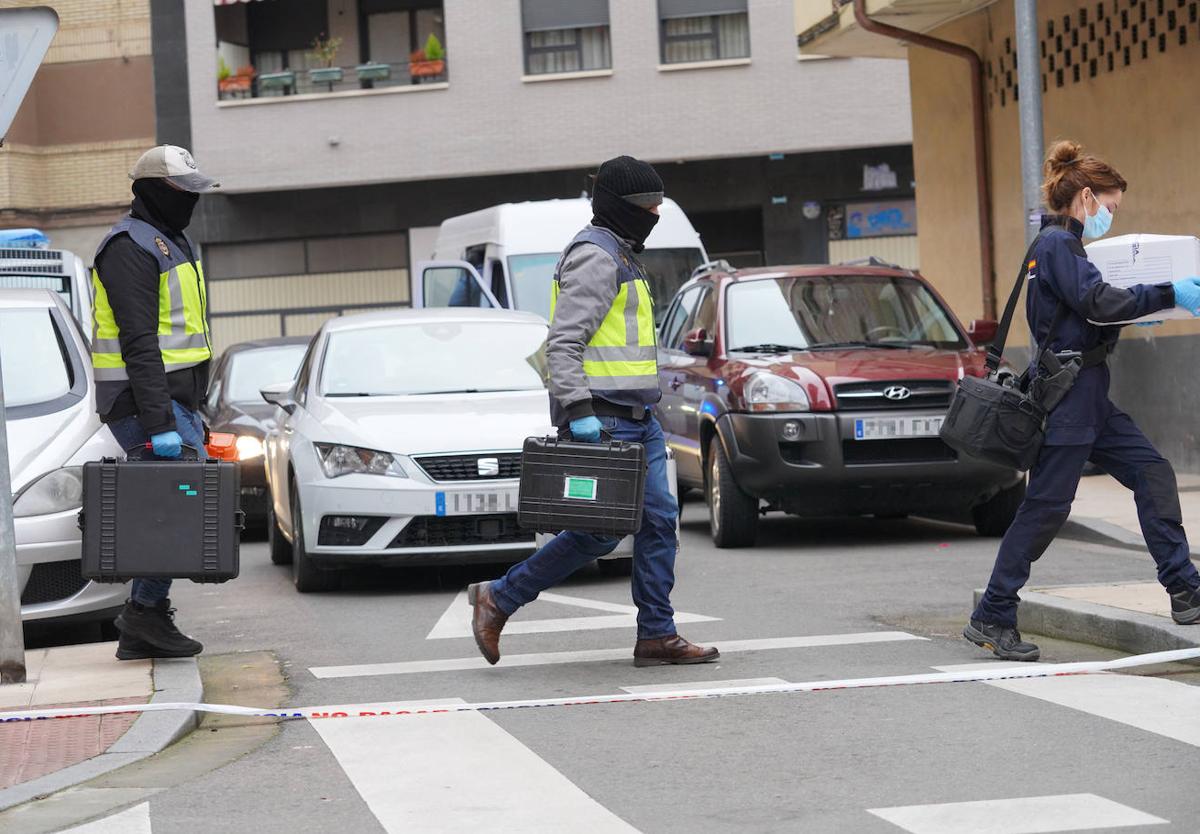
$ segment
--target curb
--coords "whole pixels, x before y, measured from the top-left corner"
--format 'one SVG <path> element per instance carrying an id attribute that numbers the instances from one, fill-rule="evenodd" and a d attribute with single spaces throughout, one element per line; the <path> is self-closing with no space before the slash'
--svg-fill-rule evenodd
<path id="1" fill-rule="evenodd" d="M 1055 638 L 1090 644 L 1133 654 L 1138 654 L 1200 647 L 1200 626 L 1180 626 L 1167 618 L 1084 601 L 1066 599 L 1038 592 L 1023 592 L 1018 610 L 1018 627 L 1022 630 Z M 984 589 L 977 589 L 973 595 L 977 605 Z"/>
<path id="2" fill-rule="evenodd" d="M 1064 525 L 1061 531 L 1063 537 L 1086 542 L 1133 550 L 1143 553 L 1148 552 L 1144 538 L 1139 534 L 1119 525 L 1099 519 L 1072 516 Z M 1200 560 L 1200 551 L 1195 544 L 1191 544 L 1191 556 Z"/>
<path id="3" fill-rule="evenodd" d="M 156 754 L 195 729 L 197 725 L 197 713 L 189 711 L 144 712 L 116 743 L 100 755 L 37 779 L 0 790 L 0 811 L 83 783 Z M 150 703 L 175 702 L 194 703 L 202 701 L 203 689 L 196 658 L 156 659 L 153 665 L 154 691 Z"/>

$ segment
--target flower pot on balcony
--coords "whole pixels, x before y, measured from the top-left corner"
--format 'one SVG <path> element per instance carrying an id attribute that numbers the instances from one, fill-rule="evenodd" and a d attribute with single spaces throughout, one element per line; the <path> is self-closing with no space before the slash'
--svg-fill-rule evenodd
<path id="1" fill-rule="evenodd" d="M 410 63 L 410 75 L 414 78 L 435 78 L 444 74 L 445 70 L 445 60 L 426 60 L 424 61 L 415 61 Z"/>
<path id="2" fill-rule="evenodd" d="M 326 67 L 322 68 L 313 68 L 308 71 L 310 82 L 314 84 L 329 84 L 340 83 L 343 79 L 343 70 L 339 67 Z"/>
<path id="3" fill-rule="evenodd" d="M 290 70 L 281 72 L 265 73 L 259 75 L 258 80 L 259 90 L 286 90 L 290 88 L 294 88 L 296 79 L 295 72 Z"/>
<path id="4" fill-rule="evenodd" d="M 356 67 L 357 77 L 359 81 L 385 81 L 391 79 L 391 65 L 383 63 L 367 63 Z"/>

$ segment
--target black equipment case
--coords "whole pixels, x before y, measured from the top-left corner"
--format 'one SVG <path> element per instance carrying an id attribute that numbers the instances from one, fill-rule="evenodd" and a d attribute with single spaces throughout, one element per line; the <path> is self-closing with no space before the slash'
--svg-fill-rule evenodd
<path id="1" fill-rule="evenodd" d="M 531 437 L 524 444 L 520 478 L 518 523 L 523 528 L 555 533 L 566 530 L 616 537 L 622 537 L 637 532 L 641 525 L 646 476 L 646 453 L 642 444 L 617 441 L 594 443 Z"/>
<path id="2" fill-rule="evenodd" d="M 142 459 L 139 450 L 131 450 L 129 460 L 106 459 L 83 464 L 83 508 L 80 514 L 80 527 L 83 533 L 82 576 L 102 582 L 123 582 L 133 578 L 189 579 L 198 582 L 222 582 L 238 577 L 240 533 L 244 525 L 239 505 L 240 473 L 238 463 L 198 458 L 195 450 L 185 446 L 192 459 Z"/>

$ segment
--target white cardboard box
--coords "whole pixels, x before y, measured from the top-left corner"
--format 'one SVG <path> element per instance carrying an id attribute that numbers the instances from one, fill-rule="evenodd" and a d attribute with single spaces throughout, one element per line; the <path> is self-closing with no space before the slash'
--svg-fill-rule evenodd
<path id="1" fill-rule="evenodd" d="M 1179 281 L 1188 277 L 1200 275 L 1200 237 L 1177 235 L 1129 234 L 1095 241 L 1085 247 L 1089 259 L 1100 271 L 1105 281 L 1115 286 L 1125 288 L 1141 284 L 1154 284 Z M 1155 321 L 1169 319 L 1192 319 L 1191 314 L 1175 306 L 1134 321 Z"/>

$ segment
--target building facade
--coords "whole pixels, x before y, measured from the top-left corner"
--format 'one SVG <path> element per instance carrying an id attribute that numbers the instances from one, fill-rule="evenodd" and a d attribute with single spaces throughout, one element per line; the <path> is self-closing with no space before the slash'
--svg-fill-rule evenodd
<path id="1" fill-rule="evenodd" d="M 816 262 L 858 255 L 868 234 L 898 261 L 916 260 L 908 83 L 903 60 L 802 60 L 795 45 L 791 0 L 340 0 L 156 1 L 155 62 L 159 139 L 191 146 L 200 164 L 222 180 L 222 194 L 204 199 L 193 231 L 204 246 L 218 345 L 258 336 L 313 332 L 327 316 L 355 309 L 408 304 L 410 265 L 430 255 L 436 226 L 445 218 L 499 203 L 579 196 L 600 160 L 625 152 L 657 163 L 670 195 L 688 212 L 711 253 L 742 263 Z M 160 47 L 160 37 L 185 32 L 186 48 Z"/>
<path id="2" fill-rule="evenodd" d="M 905 0 L 867 0 L 868 13 L 880 20 L 971 47 L 983 60 L 995 275 L 981 275 L 979 225 L 975 186 L 970 77 L 964 60 L 862 31 L 855 23 L 850 0 L 837 0 L 832 12 L 829 0 L 796 0 L 796 27 L 803 54 L 908 57 L 913 121 L 914 170 L 922 186 L 917 198 L 921 268 L 958 310 L 969 319 L 983 313 L 982 282 L 987 279 L 1002 297 L 1011 287 L 1025 250 L 1025 221 L 1021 182 L 1013 4 L 983 0 L 922 2 L 919 14 L 909 14 Z M 1112 233 L 1199 234 L 1200 222 L 1195 196 L 1200 190 L 1200 168 L 1192 163 L 1200 128 L 1200 95 L 1193 80 L 1200 79 L 1200 5 L 1194 0 L 1042 0 L 1038 4 L 1044 141 L 1072 137 L 1116 166 L 1130 183 Z M 1190 360 L 1200 346 L 1200 325 L 1180 320 L 1152 329 L 1129 329 L 1112 361 L 1114 400 L 1137 418 L 1166 455 L 1181 468 L 1200 472 L 1200 392 Z M 1029 340 L 1022 315 L 1009 343 L 1019 345 Z"/>
<path id="3" fill-rule="evenodd" d="M 48 234 L 54 247 L 71 250 L 90 263 L 95 247 L 115 219 L 128 208 L 130 197 L 128 171 L 141 153 L 154 144 L 156 130 L 150 0 L 60 0 L 51 4 L 60 16 L 60 27 L 0 150 L 0 227 L 39 227 Z M 48 4 L 42 0 L 0 0 L 0 8 Z"/>

